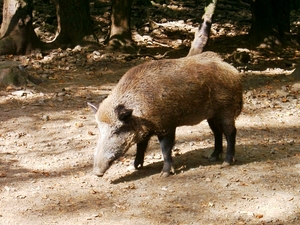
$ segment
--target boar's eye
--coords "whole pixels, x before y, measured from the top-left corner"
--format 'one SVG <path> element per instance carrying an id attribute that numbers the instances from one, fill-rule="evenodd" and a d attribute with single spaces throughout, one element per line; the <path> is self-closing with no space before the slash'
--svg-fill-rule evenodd
<path id="1" fill-rule="evenodd" d="M 118 105 L 115 110 L 116 114 L 117 112 L 118 118 L 121 122 L 122 121 L 126 122 L 132 115 L 133 110 L 131 109 L 126 109 L 124 105 Z"/>

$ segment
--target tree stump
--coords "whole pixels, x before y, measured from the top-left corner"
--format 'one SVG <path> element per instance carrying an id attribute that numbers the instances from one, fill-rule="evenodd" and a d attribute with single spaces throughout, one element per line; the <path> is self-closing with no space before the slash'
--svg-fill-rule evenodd
<path id="1" fill-rule="evenodd" d="M 14 86 L 18 87 L 22 86 L 26 86 L 28 83 L 39 84 L 43 81 L 28 74 L 28 73 L 24 67 L 19 62 L 11 61 L 2 61 L 4 62 L 0 62 L 0 86 L 4 86 L 5 87 L 10 86 Z"/>
<path id="2" fill-rule="evenodd" d="M 31 51 L 39 49 L 41 43 L 34 30 L 32 23 L 32 18 L 33 0 L 5 0 L 3 4 L 3 21 L 1 25 L 0 34 L 0 55 L 13 54 L 27 54 L 31 53 Z"/>

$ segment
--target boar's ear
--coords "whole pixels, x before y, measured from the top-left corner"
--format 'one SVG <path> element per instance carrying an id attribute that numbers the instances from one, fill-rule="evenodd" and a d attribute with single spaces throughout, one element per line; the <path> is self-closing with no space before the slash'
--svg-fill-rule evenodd
<path id="1" fill-rule="evenodd" d="M 97 112 L 98 108 L 98 107 L 93 104 L 89 102 L 87 102 L 88 106 L 90 106 L 90 107 L 94 112 L 95 114 Z"/>
<path id="2" fill-rule="evenodd" d="M 117 112 L 118 118 L 121 121 L 127 121 L 132 115 L 133 110 L 131 109 L 126 109 L 124 105 L 118 105 L 115 110 L 116 114 Z"/>

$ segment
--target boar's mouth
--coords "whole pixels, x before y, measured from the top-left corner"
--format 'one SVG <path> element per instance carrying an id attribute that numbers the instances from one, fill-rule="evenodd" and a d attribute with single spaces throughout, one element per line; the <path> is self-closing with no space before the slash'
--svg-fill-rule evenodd
<path id="1" fill-rule="evenodd" d="M 93 174 L 99 177 L 102 177 L 104 174 L 109 168 L 113 162 L 113 160 L 111 160 L 107 162 L 106 163 L 101 165 L 102 166 L 99 166 L 95 164 L 94 165 L 93 170 Z"/>
<path id="2" fill-rule="evenodd" d="M 102 177 L 104 175 L 105 171 L 103 173 L 100 168 L 96 167 L 94 167 L 93 172 L 93 174 L 99 177 Z"/>
<path id="3" fill-rule="evenodd" d="M 100 168 L 96 167 L 94 167 L 93 172 L 93 174 L 99 177 L 102 177 L 104 174 L 105 173 L 101 171 Z"/>
<path id="4" fill-rule="evenodd" d="M 125 153 L 131 146 L 131 141 L 127 142 L 125 142 L 121 144 L 119 148 L 114 150 L 114 153 L 112 153 L 111 149 L 110 151 L 106 151 L 106 155 L 104 157 L 103 152 L 98 152 L 94 155 L 94 159 L 93 174 L 99 177 L 102 177 L 107 170 L 109 169 L 113 162 L 125 154 Z"/>
<path id="5" fill-rule="evenodd" d="M 98 154 L 97 153 L 94 157 L 93 174 L 99 177 L 102 177 L 107 170 L 109 169 L 113 162 L 116 158 L 116 156 L 112 154 L 108 156 L 104 157 L 100 155 L 100 158 Z"/>

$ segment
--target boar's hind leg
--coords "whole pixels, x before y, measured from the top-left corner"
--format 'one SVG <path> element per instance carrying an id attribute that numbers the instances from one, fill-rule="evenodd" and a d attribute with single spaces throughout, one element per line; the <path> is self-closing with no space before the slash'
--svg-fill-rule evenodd
<path id="1" fill-rule="evenodd" d="M 215 140 L 214 149 L 214 150 L 210 157 L 209 156 L 209 161 L 213 162 L 218 160 L 220 155 L 221 154 L 222 154 L 223 147 L 222 144 L 222 133 L 223 133 L 221 128 L 221 124 L 218 124 L 216 120 L 212 118 L 207 120 L 210 127 L 213 132 Z"/>
<path id="2" fill-rule="evenodd" d="M 175 135 L 175 130 L 177 129 L 172 129 L 174 130 L 170 130 L 167 134 L 158 136 L 163 156 L 164 161 L 164 165 L 161 174 L 162 177 L 168 177 L 172 171 L 173 174 L 174 172 L 172 156 L 172 149 L 174 145 Z"/>
<path id="3" fill-rule="evenodd" d="M 134 163 L 134 167 L 137 169 L 141 168 L 143 167 L 145 151 L 146 151 L 150 137 L 147 137 L 146 139 L 141 142 L 137 143 L 137 150 L 135 159 Z"/>
<path id="4" fill-rule="evenodd" d="M 225 135 L 227 143 L 227 147 L 226 156 L 224 161 L 223 166 L 225 166 L 229 165 L 234 162 L 235 151 L 236 133 L 236 129 L 235 124 L 233 119 L 232 121 L 227 123 L 223 125 L 223 131 Z"/>
<path id="5" fill-rule="evenodd" d="M 234 119 L 221 119 L 211 118 L 213 119 L 208 119 L 208 122 L 214 134 L 215 138 L 215 147 L 214 151 L 208 160 L 213 161 L 217 161 L 219 157 L 222 152 L 222 134 L 224 133 L 227 143 L 227 147 L 226 156 L 223 165 L 224 166 L 230 165 L 234 160 L 235 150 L 236 130 Z"/>

